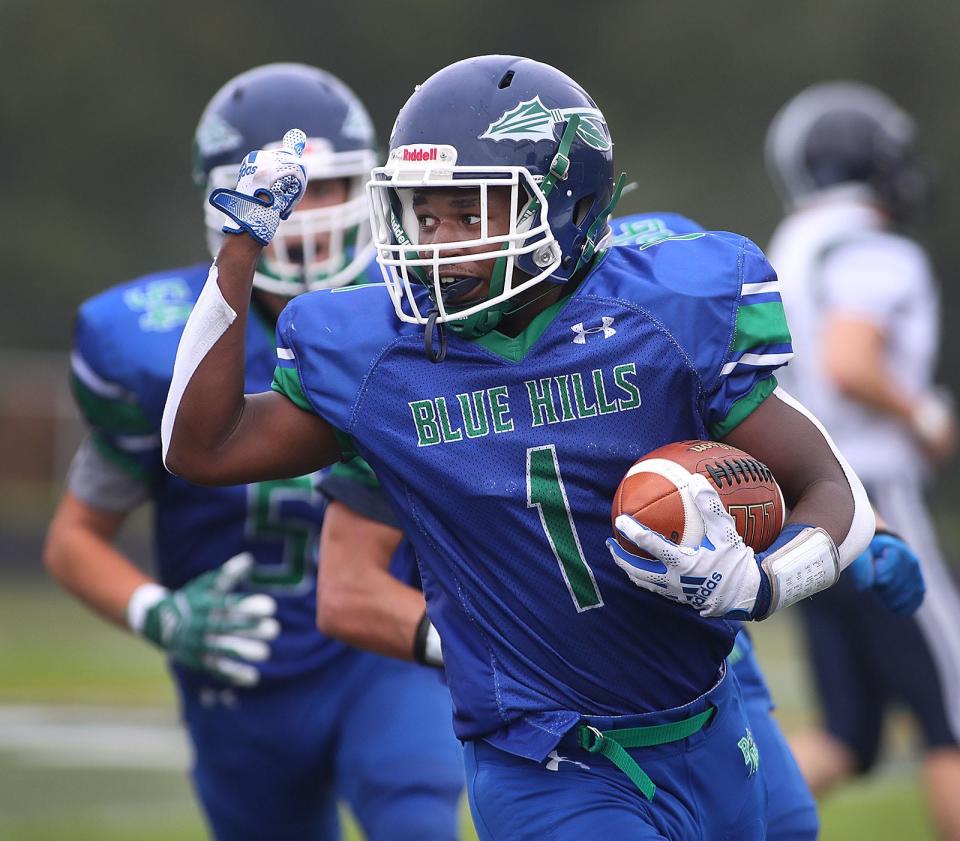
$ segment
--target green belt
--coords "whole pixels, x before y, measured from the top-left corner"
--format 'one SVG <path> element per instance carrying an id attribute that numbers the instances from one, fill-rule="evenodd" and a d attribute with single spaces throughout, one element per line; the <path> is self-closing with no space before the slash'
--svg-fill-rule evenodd
<path id="1" fill-rule="evenodd" d="M 656 785 L 627 752 L 629 748 L 649 747 L 679 741 L 701 730 L 715 713 L 716 707 L 711 707 L 699 714 L 684 720 L 667 724 L 601 731 L 589 725 L 579 725 L 578 732 L 580 746 L 590 753 L 599 753 L 607 758 L 630 779 L 648 800 L 652 800 L 656 791 Z"/>

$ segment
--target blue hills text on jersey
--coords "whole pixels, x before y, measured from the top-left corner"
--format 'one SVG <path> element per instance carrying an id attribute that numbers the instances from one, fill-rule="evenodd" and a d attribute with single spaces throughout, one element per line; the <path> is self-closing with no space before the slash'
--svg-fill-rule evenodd
<path id="1" fill-rule="evenodd" d="M 525 381 L 522 395 L 505 385 L 456 394 L 452 399 L 441 396 L 409 402 L 417 440 L 418 447 L 446 444 L 514 431 L 516 414 L 512 409 L 512 400 L 524 400 L 529 403 L 531 427 L 586 419 L 640 408 L 642 400 L 636 382 L 636 362 L 617 365 L 608 371 L 598 368 L 585 373 L 575 372 Z"/>

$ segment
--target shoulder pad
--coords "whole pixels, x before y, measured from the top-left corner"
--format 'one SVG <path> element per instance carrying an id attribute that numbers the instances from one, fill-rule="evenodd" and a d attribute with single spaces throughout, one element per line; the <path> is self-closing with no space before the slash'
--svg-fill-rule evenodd
<path id="1" fill-rule="evenodd" d="M 401 335 L 423 328 L 401 322 L 396 318 L 391 299 L 384 284 L 371 284 L 310 292 L 293 299 L 282 312 L 277 327 L 278 366 L 296 370 L 302 391 L 313 410 L 337 428 L 348 432 L 348 416 L 366 375 L 384 350 Z"/>
<path id="2" fill-rule="evenodd" d="M 208 266 L 204 265 L 153 274 L 111 288 L 85 301 L 79 308 L 75 323 L 72 365 L 75 386 L 86 387 L 101 396 L 139 405 L 150 415 L 155 410 L 161 411 L 182 328 L 205 281 Z"/>

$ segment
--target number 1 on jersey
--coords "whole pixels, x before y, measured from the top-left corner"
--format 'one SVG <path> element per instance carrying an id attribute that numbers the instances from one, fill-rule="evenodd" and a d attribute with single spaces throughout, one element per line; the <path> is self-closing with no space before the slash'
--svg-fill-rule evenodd
<path id="1" fill-rule="evenodd" d="M 566 584 L 578 612 L 604 606 L 593 573 L 585 559 L 560 473 L 555 446 L 551 444 L 527 449 L 527 505 L 538 509 L 542 525 L 553 553 L 559 565 Z"/>

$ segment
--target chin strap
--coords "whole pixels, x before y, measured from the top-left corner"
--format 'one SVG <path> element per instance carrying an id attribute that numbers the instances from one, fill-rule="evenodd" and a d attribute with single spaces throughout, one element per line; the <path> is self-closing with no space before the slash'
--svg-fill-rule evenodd
<path id="1" fill-rule="evenodd" d="M 436 321 L 439 316 L 439 309 L 432 309 L 428 315 L 424 331 L 424 347 L 426 356 L 431 362 L 436 363 L 442 362 L 445 359 L 447 350 L 447 335 L 443 324 L 437 324 Z M 435 351 L 433 337 L 436 330 L 438 341 L 436 350 Z"/>

